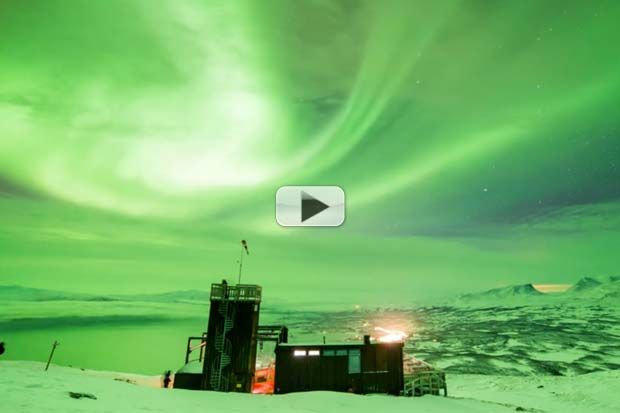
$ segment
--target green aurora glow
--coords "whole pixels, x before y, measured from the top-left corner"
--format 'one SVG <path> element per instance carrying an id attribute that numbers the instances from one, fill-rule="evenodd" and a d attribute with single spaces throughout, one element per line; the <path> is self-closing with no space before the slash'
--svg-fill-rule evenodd
<path id="1" fill-rule="evenodd" d="M 240 239 L 247 239 L 251 249 L 244 280 L 264 285 L 267 295 L 291 300 L 402 303 L 448 293 L 526 282 L 569 283 L 584 275 L 618 272 L 617 251 L 620 247 L 620 75 L 620 3 L 615 1 L 284 1 L 57 1 L 27 2 L 12 0 L 0 4 L 0 283 L 96 293 L 128 293 L 203 288 L 223 277 L 235 278 Z M 279 228 L 274 219 L 274 193 L 279 186 L 296 184 L 339 184 L 347 193 L 347 222 L 339 229 Z"/>

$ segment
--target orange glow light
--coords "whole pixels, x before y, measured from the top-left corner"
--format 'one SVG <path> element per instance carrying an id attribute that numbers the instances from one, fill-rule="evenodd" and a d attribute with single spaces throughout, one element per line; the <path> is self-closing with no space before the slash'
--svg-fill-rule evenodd
<path id="1" fill-rule="evenodd" d="M 408 335 L 404 332 L 399 330 L 387 329 L 380 327 L 375 327 L 374 330 L 383 334 L 375 338 L 377 341 L 385 343 L 394 342 L 400 342 L 405 340 Z"/>

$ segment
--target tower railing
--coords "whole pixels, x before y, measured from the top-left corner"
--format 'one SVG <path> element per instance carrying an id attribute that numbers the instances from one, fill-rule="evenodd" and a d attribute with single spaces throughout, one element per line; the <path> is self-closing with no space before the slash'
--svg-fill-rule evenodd
<path id="1" fill-rule="evenodd" d="M 211 284 L 211 293 L 210 297 L 211 301 L 233 300 L 236 301 L 249 301 L 260 302 L 262 297 L 262 287 L 255 285 L 247 285 L 243 284 L 239 285 L 215 284 Z"/>

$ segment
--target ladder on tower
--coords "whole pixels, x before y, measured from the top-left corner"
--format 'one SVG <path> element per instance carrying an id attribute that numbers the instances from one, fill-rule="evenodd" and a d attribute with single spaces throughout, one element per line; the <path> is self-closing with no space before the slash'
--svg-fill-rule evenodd
<path id="1" fill-rule="evenodd" d="M 212 366 L 210 380 L 211 389 L 218 391 L 228 391 L 228 378 L 224 375 L 225 370 L 231 363 L 232 345 L 231 341 L 227 338 L 227 334 L 233 329 L 234 323 L 235 307 L 230 305 L 230 301 L 227 298 L 220 303 L 218 311 L 224 320 L 222 329 L 214 341 L 214 346 L 217 353 Z"/>

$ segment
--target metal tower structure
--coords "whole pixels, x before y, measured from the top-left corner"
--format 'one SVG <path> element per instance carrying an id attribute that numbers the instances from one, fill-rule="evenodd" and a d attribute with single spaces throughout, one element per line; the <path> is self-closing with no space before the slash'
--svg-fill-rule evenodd
<path id="1" fill-rule="evenodd" d="M 250 392 L 255 371 L 258 325 L 262 288 L 257 285 L 229 285 L 224 281 L 219 284 L 211 284 L 211 300 L 207 338 L 207 344 L 206 355 L 204 359 L 202 389 L 229 392 Z"/>

